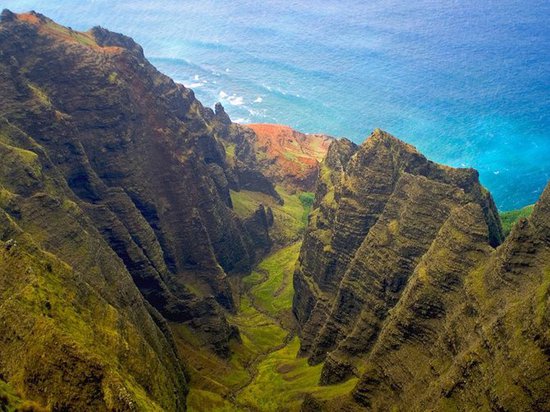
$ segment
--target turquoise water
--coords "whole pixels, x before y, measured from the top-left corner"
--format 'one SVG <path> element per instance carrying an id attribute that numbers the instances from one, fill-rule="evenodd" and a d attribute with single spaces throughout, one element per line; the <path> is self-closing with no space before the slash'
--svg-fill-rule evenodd
<path id="1" fill-rule="evenodd" d="M 471 166 L 479 170 L 482 181 L 493 194 L 500 209 L 507 210 L 535 202 L 550 177 L 550 73 L 550 2 L 531 0 L 521 2 L 504 0 L 416 1 L 275 1 L 147 1 L 7 0 L 1 5 L 16 11 L 36 10 L 66 25 L 83 31 L 97 24 L 130 35 L 143 46 L 147 57 L 163 72 L 193 89 L 203 103 L 210 106 L 220 100 L 234 121 L 283 123 L 305 132 L 323 132 L 360 142 L 377 126 L 414 145 L 433 160 L 455 166 Z"/>

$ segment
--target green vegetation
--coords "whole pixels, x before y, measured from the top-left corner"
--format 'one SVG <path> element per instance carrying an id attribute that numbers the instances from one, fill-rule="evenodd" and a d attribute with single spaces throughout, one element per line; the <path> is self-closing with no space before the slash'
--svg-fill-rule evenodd
<path id="1" fill-rule="evenodd" d="M 241 358 L 247 362 L 251 360 L 251 355 L 266 353 L 275 346 L 282 345 L 288 332 L 281 328 L 274 319 L 257 310 L 248 297 L 243 296 L 241 300 L 238 315 L 230 320 L 240 328 L 243 347 L 238 350 L 235 356 Z"/>
<path id="2" fill-rule="evenodd" d="M 306 393 L 314 394 L 317 399 L 330 399 L 350 393 L 357 382 L 357 378 L 351 379 L 341 384 L 326 386 L 319 386 L 318 383 L 323 365 L 309 366 L 306 358 L 297 358 L 299 347 L 299 341 L 296 336 L 289 344 L 277 351 L 272 353 L 258 365 L 258 373 L 253 381 L 238 395 L 237 400 L 241 403 L 263 411 L 280 411 L 283 404 L 286 410 L 299 411 L 302 400 Z"/>
<path id="3" fill-rule="evenodd" d="M 274 217 L 274 226 L 270 233 L 272 238 L 277 244 L 284 245 L 297 241 L 301 236 L 305 228 L 312 203 L 313 194 L 309 193 L 291 193 L 277 185 L 276 190 L 284 201 L 283 205 L 278 204 L 276 200 L 266 194 L 244 190 L 239 192 L 231 191 L 231 196 L 235 212 L 242 217 L 248 217 L 256 210 L 259 204 L 270 207 L 272 209 Z"/>
<path id="4" fill-rule="evenodd" d="M 51 107 L 52 105 L 51 101 L 45 91 L 34 84 L 29 82 L 27 84 L 29 88 L 32 92 L 36 99 L 42 104 L 47 107 Z"/>
<path id="5" fill-rule="evenodd" d="M 96 42 L 90 34 L 71 30 L 71 29 L 60 25 L 52 21 L 48 21 L 45 26 L 46 30 L 53 34 L 58 36 L 67 40 L 73 40 L 80 44 L 91 47 L 97 46 Z"/>
<path id="6" fill-rule="evenodd" d="M 9 412 L 16 411 L 21 404 L 21 400 L 19 396 L 15 392 L 11 386 L 2 380 L 0 378 L 0 411 L 5 412 Z"/>
<path id="7" fill-rule="evenodd" d="M 108 77 L 108 82 L 111 84 L 117 84 L 118 82 L 118 73 L 114 71 L 110 73 Z"/>
<path id="8" fill-rule="evenodd" d="M 329 399 L 348 394 L 358 381 L 354 378 L 338 385 L 326 386 L 318 385 L 323 364 L 310 367 L 306 358 L 298 358 L 299 342 L 297 336 L 291 339 L 290 312 L 294 291 L 292 281 L 294 266 L 302 243 L 296 242 L 276 251 L 261 262 L 253 273 L 242 279 L 242 293 L 237 314 L 229 318 L 230 322 L 238 326 L 243 344 L 234 342 L 231 360 L 224 361 L 205 350 L 197 349 L 198 345 L 191 345 L 191 337 L 183 338 L 190 343 L 181 352 L 190 366 L 191 388 L 187 404 L 190 411 L 234 411 L 245 410 L 280 411 L 283 404 L 285 410 L 298 411 L 305 395 L 309 393 L 320 399 Z M 176 337 L 180 342 L 183 334 L 180 330 Z"/>
<path id="9" fill-rule="evenodd" d="M 34 328 L 29 332 L 35 336 L 27 342 L 25 355 L 30 359 L 39 355 L 43 348 L 51 346 L 51 342 L 57 342 L 57 349 L 49 352 L 49 357 L 53 363 L 59 362 L 68 355 L 65 351 L 70 350 L 70 355 L 81 360 L 72 365 L 72 371 L 62 370 L 65 380 L 69 381 L 79 375 L 87 373 L 100 362 L 105 366 L 106 382 L 122 384 L 139 406 L 149 410 L 162 410 L 159 406 L 149 398 L 143 387 L 139 385 L 131 374 L 125 374 L 126 370 L 119 368 L 116 352 L 112 347 L 122 338 L 130 348 L 139 341 L 138 330 L 123 319 L 117 310 L 103 302 L 96 294 L 89 293 L 85 300 L 78 301 L 77 297 L 80 293 L 74 285 L 74 274 L 70 266 L 45 252 L 37 252 L 32 246 L 26 246 L 24 242 L 18 241 L 17 251 L 13 254 L 0 256 L 0 276 L 7 278 L 9 274 L 25 272 L 27 279 L 10 291 L 10 299 L 4 300 L 5 304 L 0 313 L 6 321 L 15 322 L 14 318 L 28 322 L 34 322 Z M 54 369 L 42 371 L 29 371 L 28 374 L 53 373 Z M 87 310 L 82 310 L 83 306 L 95 308 L 94 314 Z M 88 360 L 91 353 L 98 362 Z M 124 328 L 126 335 L 123 339 L 120 327 Z M 62 336 L 71 336 L 67 342 Z M 32 254 L 26 250 L 30 247 Z"/>
<path id="10" fill-rule="evenodd" d="M 506 237 L 508 235 L 517 221 L 521 218 L 526 218 L 530 216 L 534 208 L 534 205 L 528 205 L 521 209 L 510 211 L 504 212 L 500 212 L 500 216 L 502 224 L 503 231 Z"/>
<path id="11" fill-rule="evenodd" d="M 279 250 L 264 260 L 250 276 L 244 278 L 245 285 L 250 286 L 250 291 L 255 303 L 263 312 L 267 313 L 272 317 L 282 321 L 290 316 L 290 309 L 292 305 L 293 290 L 292 285 L 292 278 L 295 264 L 299 254 L 301 242 L 298 242 Z"/>
<path id="12" fill-rule="evenodd" d="M 192 388 L 190 391 L 187 398 L 187 405 L 188 411 L 207 411 L 230 412 L 235 411 L 235 406 L 229 401 L 225 399 L 220 395 L 211 391 L 196 389 Z"/>
<path id="13" fill-rule="evenodd" d="M 308 218 L 309 215 L 314 202 L 315 197 L 314 193 L 308 192 L 304 192 L 299 195 L 299 198 L 301 202 L 304 209 L 304 214 L 303 212 L 302 218 L 304 225 L 307 226 Z"/>
<path id="14" fill-rule="evenodd" d="M 15 391 L 9 384 L 4 381 L 0 379 L 0 412 L 46 412 L 50 410 L 50 409 L 41 406 L 35 402 L 27 400 L 23 400 L 20 394 Z"/>
<path id="15" fill-rule="evenodd" d="M 235 160 L 235 156 L 236 144 L 232 143 L 224 142 L 224 146 L 226 154 L 226 157 L 229 163 L 232 164 L 233 164 Z"/>

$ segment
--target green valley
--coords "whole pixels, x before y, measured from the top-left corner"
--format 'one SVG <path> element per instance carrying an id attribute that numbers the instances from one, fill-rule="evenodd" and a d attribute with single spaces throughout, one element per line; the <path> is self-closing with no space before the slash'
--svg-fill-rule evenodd
<path id="1" fill-rule="evenodd" d="M 312 195 L 306 192 L 290 194 L 284 188 L 278 187 L 278 192 L 284 200 L 284 205 L 279 205 L 269 196 L 250 191 L 231 192 L 236 212 L 245 217 L 253 212 L 260 202 L 272 208 L 275 219 L 274 237 L 276 241 L 288 243 L 277 248 L 260 262 L 250 274 L 242 278 L 233 277 L 232 281 L 239 296 L 238 312 L 228 319 L 239 328 L 242 343 L 232 343 L 233 354 L 229 360 L 222 360 L 206 351 L 197 350 L 189 336 L 179 335 L 189 343 L 182 346 L 191 374 L 188 407 L 190 411 L 216 411 L 259 410 L 263 411 L 298 410 L 306 394 L 314 394 L 317 399 L 329 399 L 348 394 L 357 382 L 356 378 L 338 385 L 324 386 L 318 385 L 323 364 L 309 366 L 306 358 L 297 356 L 300 344 L 294 330 L 295 326 L 291 310 L 294 291 L 292 281 L 294 268 L 302 243 L 295 240 L 303 231 L 312 202 Z"/>

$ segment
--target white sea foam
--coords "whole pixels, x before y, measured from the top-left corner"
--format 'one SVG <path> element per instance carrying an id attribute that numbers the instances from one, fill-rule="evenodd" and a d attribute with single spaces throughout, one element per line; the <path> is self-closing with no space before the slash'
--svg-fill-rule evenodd
<path id="1" fill-rule="evenodd" d="M 240 106 L 244 104 L 244 98 L 235 94 L 230 95 L 225 92 L 223 90 L 219 92 L 218 96 L 221 100 L 225 100 L 226 101 L 231 105 L 236 106 Z"/>
<path id="2" fill-rule="evenodd" d="M 258 97 L 252 102 L 257 103 L 262 103 L 263 101 L 262 97 Z"/>
<path id="3" fill-rule="evenodd" d="M 227 100 L 231 105 L 238 106 L 243 105 L 244 103 L 244 98 L 241 96 L 233 95 L 228 97 L 227 96 Z"/>
<path id="4" fill-rule="evenodd" d="M 264 109 L 258 110 L 247 107 L 245 107 L 248 111 L 251 116 L 256 117 L 266 117 L 266 115 L 267 111 Z"/>

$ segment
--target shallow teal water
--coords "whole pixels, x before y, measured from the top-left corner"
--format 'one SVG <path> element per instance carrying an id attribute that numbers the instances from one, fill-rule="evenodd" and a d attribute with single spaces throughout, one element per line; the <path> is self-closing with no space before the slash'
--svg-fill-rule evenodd
<path id="1" fill-rule="evenodd" d="M 130 35 L 143 46 L 147 57 L 163 72 L 193 89 L 200 100 L 208 106 L 220 100 L 234 121 L 283 123 L 306 132 L 323 132 L 360 142 L 377 126 L 411 143 L 433 160 L 455 166 L 471 166 L 479 170 L 482 182 L 492 191 L 500 210 L 512 209 L 535 202 L 550 177 L 550 73 L 550 2 L 537 0 L 517 1 L 467 0 L 446 2 L 421 0 L 415 2 L 381 0 L 365 1 L 249 1 L 147 1 L 7 0 L 1 5 L 17 12 L 34 9 L 66 25 L 83 30 L 99 25 Z"/>

